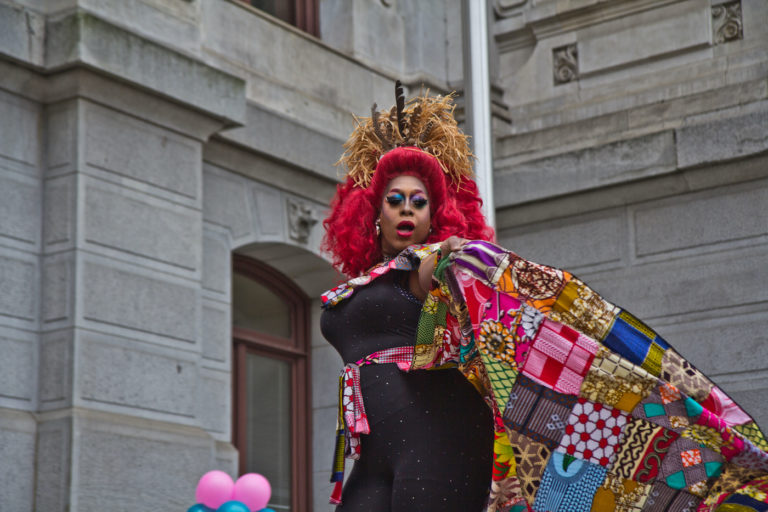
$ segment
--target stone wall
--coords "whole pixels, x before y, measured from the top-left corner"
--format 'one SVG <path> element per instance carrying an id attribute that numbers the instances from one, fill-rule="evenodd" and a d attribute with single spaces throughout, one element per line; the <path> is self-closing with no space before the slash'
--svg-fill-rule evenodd
<path id="1" fill-rule="evenodd" d="M 572 270 L 611 300 L 646 320 L 696 365 L 709 374 L 764 426 L 768 424 L 768 411 L 762 398 L 768 387 L 766 291 L 768 180 L 768 31 L 762 22 L 768 15 L 766 3 L 758 0 L 725 3 L 706 0 L 664 1 L 603 2 L 519 2 L 504 11 L 498 1 L 495 29 L 503 85 L 513 121 L 497 140 L 495 194 L 500 241 L 528 258 Z"/>

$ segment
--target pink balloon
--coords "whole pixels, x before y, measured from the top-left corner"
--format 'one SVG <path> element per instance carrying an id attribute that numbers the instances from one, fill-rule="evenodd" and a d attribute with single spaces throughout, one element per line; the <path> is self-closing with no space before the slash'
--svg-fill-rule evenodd
<path id="1" fill-rule="evenodd" d="M 232 500 L 234 484 L 232 479 L 229 475 L 222 471 L 214 470 L 203 475 L 199 481 L 197 486 L 195 495 L 197 503 L 201 503 L 215 510 L 221 506 L 225 502 Z"/>
<path id="2" fill-rule="evenodd" d="M 268 503 L 271 496 L 271 486 L 265 477 L 256 473 L 248 473 L 241 476 L 234 485 L 233 499 L 242 502 L 253 512 L 263 509 Z"/>

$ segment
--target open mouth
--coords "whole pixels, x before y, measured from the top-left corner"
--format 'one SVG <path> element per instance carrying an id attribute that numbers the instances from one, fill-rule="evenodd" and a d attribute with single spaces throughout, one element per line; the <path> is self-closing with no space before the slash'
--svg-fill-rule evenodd
<path id="1" fill-rule="evenodd" d="M 399 237 L 407 238 L 411 236 L 415 228 L 414 222 L 409 221 L 401 221 L 396 227 L 397 233 Z"/>

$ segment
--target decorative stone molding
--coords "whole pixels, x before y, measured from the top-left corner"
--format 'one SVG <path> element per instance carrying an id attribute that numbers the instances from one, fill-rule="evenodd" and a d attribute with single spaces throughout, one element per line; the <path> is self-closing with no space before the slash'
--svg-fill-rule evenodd
<path id="1" fill-rule="evenodd" d="M 578 79 L 579 68 L 578 67 L 578 54 L 577 43 L 567 45 L 553 49 L 553 67 L 554 85 L 564 84 Z"/>
<path id="2" fill-rule="evenodd" d="M 741 0 L 736 0 L 729 2 L 712 6 L 712 26 L 715 45 L 737 40 L 743 39 Z"/>
<path id="3" fill-rule="evenodd" d="M 287 199 L 288 210 L 289 232 L 290 238 L 300 243 L 307 243 L 312 227 L 319 221 L 315 217 L 312 209 L 303 202 L 293 199 Z"/>
<path id="4" fill-rule="evenodd" d="M 511 16 L 518 12 L 520 7 L 524 6 L 528 0 L 494 0 L 493 4 L 493 8 L 496 14 L 499 18 L 503 18 Z"/>

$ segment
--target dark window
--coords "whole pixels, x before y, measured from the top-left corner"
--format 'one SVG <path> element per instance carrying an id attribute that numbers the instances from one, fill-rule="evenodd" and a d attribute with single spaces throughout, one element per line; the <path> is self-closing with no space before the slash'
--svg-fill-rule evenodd
<path id="1" fill-rule="evenodd" d="M 263 474 L 272 484 L 272 497 L 269 506 L 275 510 L 309 510 L 309 406 L 308 321 L 307 298 L 292 282 L 275 270 L 250 258 L 235 255 L 233 259 L 232 309 L 233 313 L 233 387 L 234 397 L 233 440 L 239 452 L 239 474 L 251 472 Z"/>
<path id="2" fill-rule="evenodd" d="M 265 12 L 310 34 L 319 37 L 318 13 L 318 0 L 241 0 L 260 10 Z"/>

